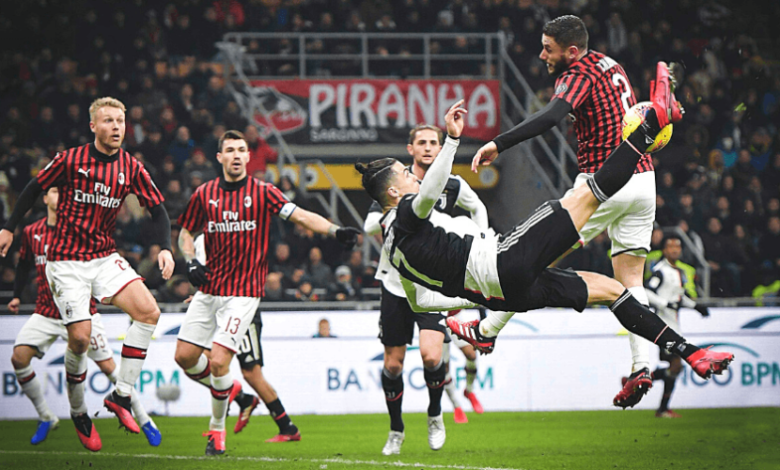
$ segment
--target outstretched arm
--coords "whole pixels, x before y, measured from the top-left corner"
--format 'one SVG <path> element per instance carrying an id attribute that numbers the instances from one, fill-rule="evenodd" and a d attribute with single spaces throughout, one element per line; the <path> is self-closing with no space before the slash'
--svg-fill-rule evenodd
<path id="1" fill-rule="evenodd" d="M 479 305 L 465 299 L 457 297 L 449 297 L 416 284 L 402 277 L 401 282 L 405 292 L 407 300 L 412 310 L 417 313 L 446 311 L 457 310 L 465 308 L 477 308 Z"/>
<path id="2" fill-rule="evenodd" d="M 13 235 L 14 231 L 23 217 L 34 204 L 38 196 L 42 193 L 43 189 L 37 179 L 32 179 L 26 186 L 19 197 L 12 213 L 5 225 L 0 231 L 0 256 L 5 257 L 13 241 Z"/>
<path id="3" fill-rule="evenodd" d="M 305 210 L 297 206 L 290 215 L 287 220 L 319 234 L 335 238 L 347 248 L 352 248 L 357 240 L 357 236 L 361 233 L 358 229 L 351 227 L 341 227 L 331 222 L 318 214 Z"/>

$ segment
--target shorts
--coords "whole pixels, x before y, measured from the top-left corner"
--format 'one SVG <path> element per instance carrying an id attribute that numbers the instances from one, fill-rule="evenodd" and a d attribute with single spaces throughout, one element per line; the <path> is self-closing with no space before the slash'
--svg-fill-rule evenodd
<path id="1" fill-rule="evenodd" d="M 442 332 L 445 336 L 445 342 L 447 342 L 445 316 L 438 312 L 424 313 L 416 313 L 412 311 L 406 298 L 393 295 L 382 286 L 381 291 L 381 297 L 379 327 L 379 338 L 384 346 L 396 346 L 411 345 L 413 340 L 415 322 L 420 330 L 433 330 Z"/>
<path id="2" fill-rule="evenodd" d="M 249 370 L 253 369 L 255 365 L 264 366 L 262 347 L 260 341 L 262 329 L 262 321 L 259 312 L 253 319 L 243 338 L 242 342 L 239 345 L 237 356 L 240 366 L 244 370 Z"/>
<path id="3" fill-rule="evenodd" d="M 17 335 L 14 346 L 30 346 L 37 350 L 36 357 L 41 359 L 56 340 L 60 338 L 67 342 L 68 338 L 67 328 L 61 319 L 55 319 L 34 313 L 24 325 Z M 90 318 L 92 322 L 90 344 L 87 352 L 89 358 L 96 362 L 101 362 L 113 358 L 114 353 L 111 349 L 100 314 L 96 314 Z"/>
<path id="4" fill-rule="evenodd" d="M 606 230 L 612 242 L 611 252 L 612 256 L 624 253 L 628 253 L 638 256 L 645 257 L 650 248 L 650 244 L 655 217 L 656 203 L 655 171 L 634 174 L 627 184 L 607 201 L 600 206 L 580 231 L 582 239 L 573 246 L 578 247 L 588 242 Z M 578 187 L 584 184 L 593 175 L 581 173 L 575 179 L 574 187 L 565 194 L 564 199 Z"/>
<path id="5" fill-rule="evenodd" d="M 234 353 L 238 352 L 240 345 L 247 330 L 251 324 L 260 303 L 260 298 L 253 297 L 216 296 L 198 291 L 194 296 L 187 310 L 184 321 L 179 332 L 178 339 L 210 350 L 212 343 L 221 345 Z"/>
<path id="6" fill-rule="evenodd" d="M 136 280 L 144 280 L 134 270 L 127 261 L 117 253 L 113 253 L 105 257 L 87 261 L 49 261 L 46 265 L 46 275 L 50 285 L 54 301 L 58 308 L 65 324 L 73 323 L 90 319 L 90 297 L 95 297 L 100 303 L 107 304 L 127 285 Z"/>

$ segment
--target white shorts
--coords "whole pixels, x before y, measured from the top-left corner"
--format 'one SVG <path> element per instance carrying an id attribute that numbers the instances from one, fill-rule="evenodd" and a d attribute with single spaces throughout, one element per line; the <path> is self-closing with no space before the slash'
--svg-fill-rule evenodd
<path id="1" fill-rule="evenodd" d="M 216 296 L 198 291 L 194 296 L 187 310 L 185 318 L 178 335 L 178 339 L 210 350 L 212 343 L 218 344 L 236 353 L 239 348 L 260 304 L 260 298 L 251 297 Z"/>
<path id="2" fill-rule="evenodd" d="M 37 350 L 36 358 L 42 358 L 54 342 L 59 338 L 67 342 L 68 338 L 67 328 L 62 320 L 50 318 L 34 313 L 20 330 L 15 340 L 14 347 L 23 345 L 32 347 Z M 111 359 L 113 355 L 100 314 L 95 314 L 92 318 L 90 345 L 88 349 L 88 357 L 94 361 L 99 362 Z"/>
<path id="3" fill-rule="evenodd" d="M 611 198 L 600 206 L 580 231 L 582 244 L 586 244 L 606 229 L 612 242 L 611 252 L 612 256 L 623 253 L 628 253 L 643 257 L 649 252 L 656 207 L 656 197 L 655 174 L 652 170 L 644 173 L 634 174 L 627 184 Z M 574 188 L 581 186 L 594 175 L 581 173 L 577 177 L 574 184 Z M 565 197 L 571 195 L 573 188 L 566 193 Z"/>
<path id="4" fill-rule="evenodd" d="M 46 273 L 52 292 L 54 301 L 58 308 L 65 324 L 73 323 L 90 319 L 90 297 L 94 297 L 101 303 L 108 304 L 116 294 L 133 281 L 143 279 L 134 270 L 126 260 L 117 253 L 113 253 L 108 256 L 88 261 L 49 261 L 46 266 Z"/>

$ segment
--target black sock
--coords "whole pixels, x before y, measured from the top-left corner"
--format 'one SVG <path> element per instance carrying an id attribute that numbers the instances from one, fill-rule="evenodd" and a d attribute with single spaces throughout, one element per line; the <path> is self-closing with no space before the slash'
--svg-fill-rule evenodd
<path id="1" fill-rule="evenodd" d="M 390 427 L 392 431 L 400 432 L 404 432 L 404 425 L 402 417 L 402 406 L 404 386 L 403 377 L 401 373 L 394 377 L 387 369 L 383 369 L 381 378 L 382 382 L 382 387 L 385 394 L 386 402 L 387 407 L 391 422 Z"/>
<path id="2" fill-rule="evenodd" d="M 652 372 L 651 375 L 651 379 L 654 381 L 661 380 L 665 380 L 667 377 L 668 368 L 658 368 Z"/>
<path id="3" fill-rule="evenodd" d="M 667 376 L 664 380 L 664 389 L 659 411 L 665 411 L 669 409 L 669 403 L 676 381 L 676 377 Z"/>
<path id="4" fill-rule="evenodd" d="M 235 397 L 234 401 L 238 404 L 241 409 L 251 406 L 253 399 L 253 395 L 247 394 L 242 391 Z"/>
<path id="5" fill-rule="evenodd" d="M 266 404 L 268 410 L 272 418 L 273 418 L 279 429 L 280 433 L 285 434 L 293 434 L 297 432 L 297 428 L 291 421 L 279 399 L 278 398 L 272 402 Z"/>
<path id="6" fill-rule="evenodd" d="M 424 379 L 428 387 L 429 399 L 428 415 L 429 417 L 441 415 L 441 401 L 444 389 L 446 374 L 446 368 L 444 365 L 444 361 L 440 361 L 440 363 L 432 369 L 424 368 Z"/>
<path id="7" fill-rule="evenodd" d="M 640 159 L 644 155 L 644 151 L 654 140 L 660 129 L 655 111 L 651 108 L 647 112 L 645 120 L 633 133 L 610 154 L 601 167 L 587 183 L 596 198 L 603 203 L 620 190 L 631 178 Z"/>
<path id="8" fill-rule="evenodd" d="M 686 342 L 684 338 L 678 334 L 657 316 L 635 299 L 626 289 L 617 300 L 609 307 L 620 322 L 627 330 L 642 337 L 667 350 L 685 359 L 700 348 Z"/>

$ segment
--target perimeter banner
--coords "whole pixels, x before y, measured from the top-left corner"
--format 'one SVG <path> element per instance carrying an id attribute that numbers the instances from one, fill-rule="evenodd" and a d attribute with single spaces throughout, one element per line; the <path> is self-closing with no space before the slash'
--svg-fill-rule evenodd
<path id="1" fill-rule="evenodd" d="M 459 99 L 464 99 L 468 111 L 463 136 L 465 140 L 488 141 L 500 133 L 499 82 L 495 80 L 386 80 L 355 79 L 351 80 L 291 80 L 253 81 L 251 91 L 267 112 L 267 117 L 258 112 L 255 118 L 263 136 L 267 138 L 271 133 L 271 123 L 280 131 L 288 143 L 302 145 L 361 143 L 402 143 L 407 140 L 410 129 L 421 123 L 433 124 L 445 129 L 444 116 L 448 108 Z"/>

